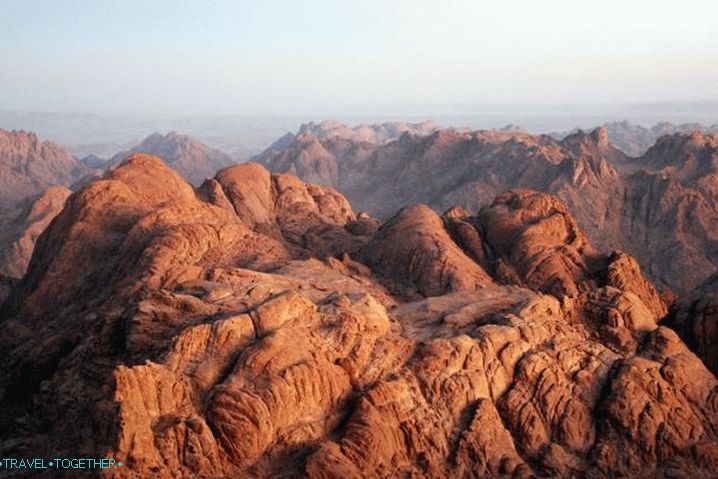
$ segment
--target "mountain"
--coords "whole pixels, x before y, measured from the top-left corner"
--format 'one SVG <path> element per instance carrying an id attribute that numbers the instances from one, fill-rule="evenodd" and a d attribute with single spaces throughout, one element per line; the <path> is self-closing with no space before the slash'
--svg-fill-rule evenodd
<path id="1" fill-rule="evenodd" d="M 651 278 L 661 287 L 683 292 L 693 289 L 718 267 L 718 197 L 715 193 L 717 151 L 715 135 L 697 132 L 664 136 L 643 157 L 631 158 L 613 145 L 605 127 L 589 132 L 578 131 L 558 141 L 547 135 L 537 136 L 518 131 L 485 130 L 481 131 L 440 130 L 425 136 L 404 133 L 398 140 L 378 145 L 335 137 L 322 139 L 310 134 L 297 134 L 254 158 L 273 171 L 295 174 L 306 181 L 327 185 L 343 192 L 355 207 L 382 218 L 406 204 L 424 203 L 441 212 L 456 203 L 473 212 L 507 189 L 528 188 L 555 194 L 564 201 L 594 244 L 604 250 L 621 249 L 637 257 Z"/>
<path id="2" fill-rule="evenodd" d="M 42 194 L 48 187 L 55 185 L 69 186 L 91 172 L 89 169 L 75 160 L 70 154 L 57 144 L 47 141 L 41 141 L 36 134 L 24 131 L 12 131 L 0 130 L 0 209 L 13 208 L 16 202 L 30 196 Z"/>
<path id="3" fill-rule="evenodd" d="M 214 172 L 235 162 L 230 156 L 191 137 L 173 132 L 163 135 L 156 133 L 152 134 L 131 150 L 118 153 L 109 160 L 107 166 L 118 164 L 133 153 L 147 153 L 160 157 L 192 184 L 197 185 L 201 184 L 205 179 L 213 176 Z M 95 161 L 93 157 L 88 157 L 88 161 Z"/>
<path id="4" fill-rule="evenodd" d="M 64 200 L 69 194 L 67 187 L 76 184 L 93 173 L 92 169 L 78 162 L 60 146 L 48 141 L 41 141 L 36 134 L 30 132 L 0 130 L 0 274 L 16 278 L 20 278 L 24 273 L 33 250 L 35 239 L 63 207 Z"/>
<path id="5" fill-rule="evenodd" d="M 673 124 L 669 122 L 661 122 L 649 127 L 627 121 L 606 123 L 602 126 L 607 130 L 609 138 L 614 145 L 630 156 L 635 157 L 642 156 L 661 136 L 679 133 L 689 133 L 694 130 L 697 130 L 708 133 L 718 133 L 718 123 L 711 126 L 704 125 L 697 123 L 689 123 Z M 576 129 L 568 133 L 553 133 L 552 136 L 561 139 L 568 135 L 576 132 Z"/>
<path id="6" fill-rule="evenodd" d="M 254 158 L 273 171 L 285 171 L 310 181 L 334 187 L 345 193 L 355 206 L 378 216 L 385 217 L 405 204 L 425 202 L 442 211 L 458 202 L 471 209 L 490 201 L 495 195 L 513 185 L 540 189 L 559 175 L 570 171 L 576 156 L 560 143 L 547 136 L 533 136 L 523 132 L 442 130 L 427 135 L 404 134 L 397 140 L 384 145 L 377 145 L 335 137 L 322 140 L 314 135 L 300 134 L 285 140 L 280 148 L 271 148 Z M 587 138 L 586 145 L 592 140 L 584 133 L 567 139 L 566 143 L 580 151 L 580 138 Z"/>
<path id="7" fill-rule="evenodd" d="M 718 379 L 664 321 L 668 307 L 632 257 L 620 252 L 604 253 L 594 247 L 561 200 L 533 190 L 504 191 L 474 214 L 457 207 L 440 216 L 425 205 L 404 206 L 382 224 L 365 214 L 357 214 L 341 193 L 248 163 L 225 168 L 195 190 L 157 157 L 135 153 L 101 179 L 70 195 L 63 210 L 39 238 L 27 273 L 2 307 L 0 382 L 0 457 L 112 457 L 124 466 L 102 472 L 104 477 L 205 478 L 302 476 L 314 478 L 405 477 L 712 477 L 718 465 Z M 583 146 L 606 149 L 599 131 L 597 143 Z M 545 139 L 547 152 L 559 147 Z"/>

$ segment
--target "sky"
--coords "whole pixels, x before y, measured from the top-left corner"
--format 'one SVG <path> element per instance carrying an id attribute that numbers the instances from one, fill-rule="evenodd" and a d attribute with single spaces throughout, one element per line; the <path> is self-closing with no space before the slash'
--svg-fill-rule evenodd
<path id="1" fill-rule="evenodd" d="M 413 105 L 536 104 L 604 104 L 667 101 L 718 101 L 718 3 L 714 0 L 600 0 L 455 1 L 423 0 L 205 1 L 0 0 L 0 110 L 117 113 L 197 114 L 288 114 L 320 111 L 367 112 Z"/>

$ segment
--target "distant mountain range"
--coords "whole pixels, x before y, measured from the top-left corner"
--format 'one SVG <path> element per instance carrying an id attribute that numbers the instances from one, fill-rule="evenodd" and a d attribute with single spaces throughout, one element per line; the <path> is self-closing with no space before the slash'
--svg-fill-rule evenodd
<path id="1" fill-rule="evenodd" d="M 710 126 L 694 123 L 673 124 L 668 122 L 657 123 L 651 127 L 647 127 L 626 121 L 620 122 L 612 122 L 602 125 L 606 129 L 610 140 L 614 145 L 628 155 L 636 157 L 643 155 L 661 136 L 677 133 L 686 133 L 696 130 L 711 133 L 718 133 L 718 123 Z M 552 133 L 551 135 L 558 139 L 562 138 L 578 131 L 578 128 L 570 132 L 560 133 Z"/>
<path id="2" fill-rule="evenodd" d="M 64 113 L 58 112 L 0 111 L 0 129 L 24 129 L 61 144 L 75 157 L 83 157 L 93 154 L 106 159 L 121 151 L 128 150 L 152 132 L 179 131 L 225 152 L 237 160 L 245 160 L 262 151 L 287 131 L 294 131 L 300 123 L 313 119 L 316 123 L 326 118 L 336 118 L 345 123 L 354 124 L 379 124 L 391 119 L 415 123 L 431 117 L 442 127 L 461 126 L 472 130 L 498 128 L 509 123 L 520 125 L 529 133 L 566 132 L 576 127 L 591 129 L 604 123 L 609 119 L 624 120 L 646 126 L 665 121 L 678 125 L 689 122 L 701 122 L 707 125 L 716 123 L 717 102 L 665 102 L 649 104 L 579 105 L 561 104 L 475 104 L 386 106 L 377 111 L 357 105 L 352 112 L 337 108 L 309 113 L 305 111 L 280 115 L 217 114 L 192 115 Z"/>
<path id="3" fill-rule="evenodd" d="M 531 135 L 523 132 L 490 130 L 486 131 L 439 130 L 426 136 L 405 132 L 397 140 L 379 144 L 356 140 L 347 135 L 319 136 L 301 131 L 291 138 L 284 138 L 254 159 L 274 171 L 295 174 L 304 180 L 337 188 L 359 209 L 384 218 L 403 205 L 424 202 L 440 212 L 458 203 L 472 212 L 489 203 L 498 193 L 513 188 L 529 188 L 555 194 L 564 201 L 593 242 L 601 249 L 622 249 L 636 256 L 651 278 L 661 286 L 683 291 L 693 288 L 718 268 L 718 138 L 714 135 L 697 131 L 664 136 L 643 156 L 633 159 L 611 144 L 608 129 L 600 128 L 588 133 L 580 131 L 557 140 L 547 135 Z"/>
<path id="4" fill-rule="evenodd" d="M 632 138 L 635 144 L 661 132 L 684 130 L 697 125 L 657 125 L 649 129 L 623 122 L 588 133 L 577 131 L 558 140 L 547 135 L 530 135 L 512 124 L 500 130 L 473 131 L 463 128 L 441 129 L 433 122 L 413 123 L 392 122 L 351 127 L 336 121 L 303 124 L 296 133 L 287 133 L 254 159 L 274 171 L 296 174 L 305 181 L 330 186 L 344 192 L 357 208 L 384 218 L 405 204 L 426 203 L 440 212 L 457 203 L 473 212 L 507 188 L 530 188 L 555 194 L 565 202 L 594 243 L 601 249 L 622 249 L 637 257 L 649 276 L 660 286 L 687 292 L 715 270 L 718 244 L 715 190 L 715 136 L 699 132 L 664 135 L 642 156 L 632 157 L 613 144 L 611 136 Z M 0 165 L 2 220 L 7 226 L 3 248 L 16 248 L 22 238 L 38 236 L 23 234 L 28 212 L 49 186 L 80 187 L 132 154 L 142 152 L 159 156 L 195 186 L 235 161 L 230 156 L 191 137 L 174 132 L 150 135 L 141 143 L 106 160 L 92 155 L 77 161 L 59 145 L 40 141 L 35 134 L 23 132 L 1 132 Z M 4 272 L 17 277 L 29 260 L 28 241 L 22 239 L 24 253 L 4 256 L 24 259 Z M 32 225 L 46 224 L 58 211 L 38 208 L 47 214 L 43 222 L 31 221 Z M 60 209 L 58 201 L 48 202 Z"/>
<path id="5" fill-rule="evenodd" d="M 427 121 L 419 123 L 391 122 L 376 124 L 360 124 L 352 127 L 335 120 L 327 120 L 317 124 L 311 122 L 300 125 L 298 135 L 312 135 L 322 139 L 338 137 L 355 141 L 362 141 L 379 144 L 397 139 L 400 135 L 406 132 L 422 136 L 432 133 L 440 128 L 435 121 Z"/>
<path id="6" fill-rule="evenodd" d="M 12 131 L 0 130 L 0 208 L 14 205 L 18 201 L 26 197 L 43 193 L 51 185 L 62 185 L 69 186 L 91 172 L 85 165 L 77 161 L 61 146 L 53 142 L 40 140 L 36 134 L 24 131 Z"/>

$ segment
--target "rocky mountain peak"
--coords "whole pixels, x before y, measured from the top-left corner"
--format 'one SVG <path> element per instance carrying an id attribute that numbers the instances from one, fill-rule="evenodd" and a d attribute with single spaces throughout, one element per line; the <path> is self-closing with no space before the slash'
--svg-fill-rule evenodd
<path id="1" fill-rule="evenodd" d="M 569 147 L 582 152 L 604 152 L 613 148 L 609 140 L 608 132 L 605 127 L 599 127 L 589 132 L 579 130 L 563 139 L 562 143 Z"/>
<path id="2" fill-rule="evenodd" d="M 600 148 L 609 147 L 609 137 L 607 129 L 604 127 L 598 127 L 589 133 L 590 137 L 595 141 L 596 145 Z"/>
<path id="3" fill-rule="evenodd" d="M 55 185 L 69 186 L 91 171 L 75 160 L 70 154 L 57 144 L 49 141 L 41 141 L 36 134 L 24 131 L 9 131 L 0 129 L 0 209 L 13 207 L 14 203 L 26 197 L 38 195 L 50 186 Z"/>
<path id="4" fill-rule="evenodd" d="M 133 153 L 145 153 L 160 157 L 192 184 L 199 185 L 207 178 L 211 177 L 217 170 L 234 163 L 233 159 L 223 152 L 207 145 L 192 137 L 172 131 L 164 135 L 156 132 L 146 138 L 137 146 L 130 150 L 116 154 L 109 162 L 110 165 L 119 163 Z"/>

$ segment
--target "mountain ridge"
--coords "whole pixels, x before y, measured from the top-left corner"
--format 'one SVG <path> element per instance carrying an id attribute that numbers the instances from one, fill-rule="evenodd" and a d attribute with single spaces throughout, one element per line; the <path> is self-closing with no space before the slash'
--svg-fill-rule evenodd
<path id="1" fill-rule="evenodd" d="M 456 203 L 473 212 L 503 191 L 512 188 L 530 188 L 555 194 L 565 201 L 593 242 L 605 249 L 623 249 L 636 256 L 652 278 L 662 286 L 684 292 L 694 288 L 718 267 L 714 259 L 717 246 L 718 203 L 713 187 L 716 169 L 715 135 L 696 132 L 663 137 L 642 158 L 632 158 L 611 144 L 607 129 L 599 128 L 590 132 L 579 131 L 559 141 L 545 135 L 531 135 L 525 132 L 489 130 L 439 130 L 423 137 L 406 133 L 398 139 L 382 145 L 375 145 L 338 138 L 321 139 L 305 134 L 283 139 L 282 148 L 271 148 L 254 158 L 272 171 L 293 173 L 308 181 L 327 185 L 342 191 L 357 208 L 382 218 L 406 204 L 427 203 L 440 213 Z M 682 209 L 691 212 L 692 222 L 681 222 L 674 211 Z M 691 271 L 676 266 L 677 256 Z M 689 169 L 674 166 L 689 160 Z M 649 190 L 657 193 L 647 196 Z"/>

